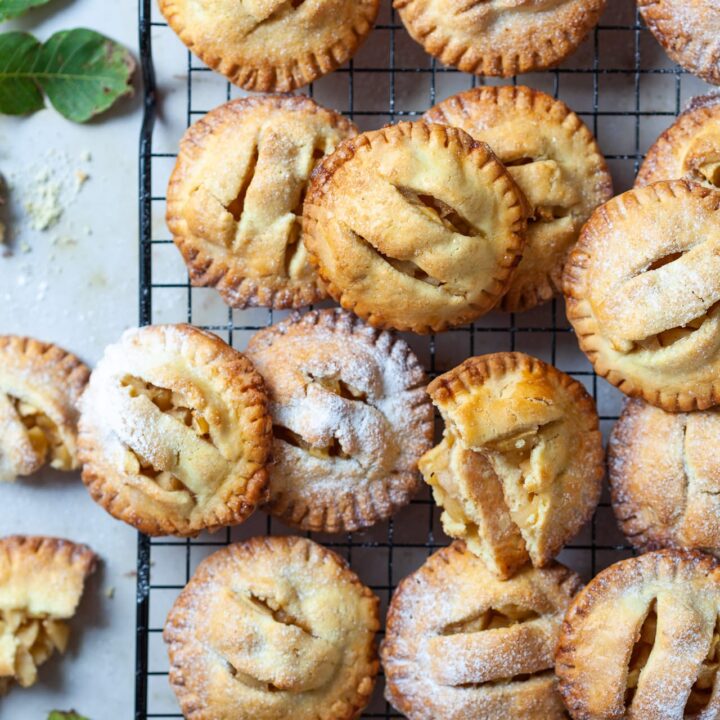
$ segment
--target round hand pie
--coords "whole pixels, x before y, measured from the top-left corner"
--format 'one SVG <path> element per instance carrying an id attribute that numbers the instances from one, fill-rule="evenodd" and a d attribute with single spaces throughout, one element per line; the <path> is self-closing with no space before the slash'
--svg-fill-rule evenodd
<path id="1" fill-rule="evenodd" d="M 394 5 L 410 35 L 443 64 L 457 67 L 460 71 L 484 75 L 507 77 L 556 65 L 577 48 L 598 21 L 606 0 L 437 0 L 394 0 Z"/>
<path id="2" fill-rule="evenodd" d="M 587 223 L 565 266 L 564 289 L 567 300 L 567 315 L 576 332 L 581 349 L 586 353 L 597 373 L 632 397 L 638 396 L 670 412 L 705 409 L 716 404 L 720 398 L 720 210 L 720 193 L 683 180 L 667 181 L 623 193 L 598 209 Z"/>
<path id="3" fill-rule="evenodd" d="M 481 557 L 492 572 L 505 579 L 530 560 L 534 566 L 546 566 L 591 516 L 599 499 L 603 469 L 603 450 L 598 418 L 593 401 L 580 383 L 546 363 L 521 353 L 499 353 L 470 359 L 431 382 L 427 390 L 446 423 L 443 441 L 421 459 L 420 468 L 426 481 L 432 486 L 435 500 L 444 509 L 441 519 L 446 534 L 466 540 L 469 549 Z"/>
<path id="4" fill-rule="evenodd" d="M 554 653 L 563 617 L 571 598 L 580 586 L 579 578 L 562 565 L 555 564 L 545 569 L 527 568 L 509 581 L 500 581 L 491 574 L 481 560 L 466 550 L 464 543 L 456 542 L 431 556 L 419 570 L 401 582 L 392 599 L 388 613 L 386 637 L 381 650 L 383 668 L 387 679 L 386 698 L 410 720 L 562 720 L 566 717 L 553 671 Z"/>
<path id="5" fill-rule="evenodd" d="M 188 325 L 167 325 L 128 330 L 117 344 L 108 347 L 93 374 L 81 402 L 80 449 L 84 480 L 93 498 L 112 515 L 151 535 L 172 534 L 184 536 L 243 522 L 264 499 L 267 482 L 266 466 L 271 444 L 271 424 L 263 382 L 248 360 L 217 337 Z"/>
<path id="6" fill-rule="evenodd" d="M 37 471 L 47 463 L 57 470 L 71 470 L 79 467 L 77 456 L 77 413 L 76 404 L 87 383 L 90 371 L 77 357 L 56 346 L 33 339 L 14 336 L 0 336 L 0 481 L 13 481 L 18 476 L 27 476 Z"/>
<path id="7" fill-rule="evenodd" d="M 649 150 L 636 178 L 635 187 L 643 186 L 657 181 L 682 178 L 694 181 L 713 189 L 720 189 L 720 95 L 710 95 L 695 98 L 670 128 L 663 133 Z"/>
<path id="8" fill-rule="evenodd" d="M 720 7 L 715 0 L 637 0 L 638 7 L 645 22 L 657 40 L 673 60 L 692 73 L 713 84 L 720 84 Z"/>
<path id="9" fill-rule="evenodd" d="M 263 92 L 276 91 L 286 92 L 305 85 L 337 68 L 352 56 L 373 27 L 379 8 L 379 0 L 159 0 L 160 8 L 169 24 L 188 48 L 205 63 L 244 89 Z"/>
<path id="10" fill-rule="evenodd" d="M 420 483 L 416 462 L 431 445 L 433 433 L 433 408 L 425 392 L 426 377 L 418 361 L 406 343 L 390 333 L 374 330 L 343 310 L 323 310 L 292 318 L 255 334 L 246 352 L 267 383 L 274 431 L 273 464 L 270 468 L 270 491 L 269 510 L 284 521 L 302 529 L 330 532 L 353 531 L 386 518 L 410 501 Z"/>
<path id="11" fill-rule="evenodd" d="M 425 118 L 430 121 L 461 128 L 478 140 L 487 143 L 506 167 L 522 191 L 530 207 L 526 244 L 521 261 L 509 287 L 500 304 L 501 309 L 513 312 L 527 310 L 550 299 L 559 291 L 563 265 L 568 250 L 576 240 L 582 226 L 596 207 L 612 196 L 612 180 L 596 142 L 586 125 L 563 103 L 544 93 L 522 86 L 486 87 L 473 89 L 448 98 L 427 112 Z"/>
<path id="12" fill-rule="evenodd" d="M 302 207 L 309 176 L 319 159 L 332 152 L 340 141 L 356 134 L 355 126 L 337 113 L 324 109 L 307 97 L 271 96 L 236 100 L 219 107 L 190 127 L 182 141 L 177 162 L 168 187 L 167 221 L 175 242 L 187 264 L 194 285 L 215 286 L 226 302 L 233 307 L 268 306 L 276 308 L 299 307 L 323 299 L 326 295 L 308 261 L 305 247 L 300 239 Z"/>
<path id="13" fill-rule="evenodd" d="M 358 717 L 370 699 L 379 665 L 376 658 L 375 635 L 379 629 L 378 610 L 379 601 L 336 554 L 307 539 L 292 537 L 261 537 L 223 548 L 203 561 L 174 604 L 165 624 L 164 638 L 169 647 L 171 683 L 187 720 L 247 719 L 260 720 L 350 720 Z"/>
<path id="14" fill-rule="evenodd" d="M 720 638 L 718 620 L 720 608 L 720 569 L 715 558 L 696 552 L 664 550 L 617 562 L 597 575 L 574 599 L 563 624 L 556 657 L 556 670 L 563 699 L 574 720 L 716 720 L 720 715 L 720 698 L 716 679 L 720 658 Z"/>
<path id="15" fill-rule="evenodd" d="M 49 659 L 55 650 L 65 653 L 71 631 L 65 622 L 73 617 L 83 592 L 85 580 L 95 569 L 96 556 L 88 547 L 59 538 L 13 536 L 0 540 L 0 697 L 15 683 L 25 688 L 35 685 L 38 674 L 37 669 Z"/>
<path id="16" fill-rule="evenodd" d="M 525 207 L 523 195 L 490 149 L 461 130 L 434 124 L 405 122 L 347 140 L 315 170 L 304 206 L 303 238 L 332 296 L 344 306 L 376 326 L 427 333 L 470 322 L 492 309 L 507 288 L 524 245 Z"/>
<path id="17" fill-rule="evenodd" d="M 686 547 L 709 551 L 720 556 L 720 460 L 713 448 L 720 447 L 720 414 L 717 410 L 689 413 L 668 413 L 638 400 L 630 400 L 613 430 L 610 441 L 608 463 L 613 505 L 620 527 L 633 545 L 640 550 L 651 550 L 666 547 Z"/>

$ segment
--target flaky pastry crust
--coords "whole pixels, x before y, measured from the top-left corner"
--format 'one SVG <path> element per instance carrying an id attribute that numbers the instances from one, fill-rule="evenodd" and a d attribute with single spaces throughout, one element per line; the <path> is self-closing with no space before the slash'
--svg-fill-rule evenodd
<path id="1" fill-rule="evenodd" d="M 307 539 L 295 537 L 259 537 L 221 549 L 203 561 L 175 603 L 165 624 L 164 635 L 170 658 L 170 681 L 187 720 L 214 720 L 221 718 L 264 720 L 350 720 L 358 717 L 369 701 L 379 667 L 374 638 L 379 629 L 378 600 L 338 555 Z"/>

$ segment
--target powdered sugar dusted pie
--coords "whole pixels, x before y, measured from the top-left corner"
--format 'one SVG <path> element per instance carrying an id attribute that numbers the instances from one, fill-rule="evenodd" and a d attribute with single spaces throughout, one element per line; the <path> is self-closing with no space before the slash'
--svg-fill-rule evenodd
<path id="1" fill-rule="evenodd" d="M 470 322 L 492 309 L 507 288 L 524 246 L 526 204 L 521 191 L 487 145 L 477 142 L 460 129 L 422 122 L 405 122 L 347 140 L 314 171 L 304 206 L 303 239 L 330 293 L 340 304 L 376 326 L 427 333 Z"/>
<path id="2" fill-rule="evenodd" d="M 76 404 L 88 380 L 89 370 L 78 358 L 55 345 L 29 338 L 14 336 L 0 336 L 0 481 L 12 481 L 18 476 L 28 476 L 47 464 L 58 470 L 71 470 L 78 468 L 77 449 L 77 414 Z"/>
<path id="3" fill-rule="evenodd" d="M 486 720 L 562 720 L 566 716 L 553 671 L 555 649 L 565 611 L 581 582 L 574 573 L 556 562 L 544 569 L 527 568 L 510 580 L 501 582 L 459 541 L 433 554 L 419 570 L 401 582 L 392 599 L 388 614 L 386 636 L 381 651 L 388 700 L 410 720 L 467 720 L 476 718 Z"/>
<path id="4" fill-rule="evenodd" d="M 235 100 L 215 109 L 188 129 L 181 143 L 178 159 L 168 187 L 167 221 L 175 242 L 187 264 L 194 285 L 216 287 L 225 301 L 233 307 L 266 306 L 277 308 L 300 307 L 325 298 L 326 294 L 309 263 L 304 245 L 300 237 L 303 200 L 311 172 L 320 159 L 332 152 L 340 141 L 356 134 L 355 126 L 341 115 L 321 107 L 307 97 L 278 95 Z"/>
<path id="5" fill-rule="evenodd" d="M 692 100 L 688 107 L 668 129 L 660 136 L 649 150 L 636 178 L 635 187 L 646 185 L 656 181 L 680 178 L 692 180 L 712 189 L 720 189 L 720 92 L 710 95 L 697 97 Z"/>
<path id="6" fill-rule="evenodd" d="M 720 84 L 720 8 L 716 0 L 638 0 L 638 6 L 645 22 L 655 37 L 673 60 L 694 74 L 713 84 Z"/>
<path id="7" fill-rule="evenodd" d="M 70 632 L 67 623 L 74 615 L 83 592 L 85 580 L 95 567 L 96 557 L 88 547 L 65 540 L 45 537 L 12 536 L 0 540 L 0 696 L 15 683 L 28 688 L 36 682 L 39 666 L 46 662 L 56 650 L 63 654 L 67 646 Z"/>
<path id="8" fill-rule="evenodd" d="M 187 720 L 215 720 L 222 718 L 265 720 L 350 720 L 358 717 L 370 699 L 379 667 L 374 639 L 379 626 L 377 597 L 363 584 L 338 555 L 307 539 L 295 537 L 259 537 L 221 549 L 203 561 L 175 603 L 165 624 L 164 637 L 169 647 L 171 683 Z"/>
<path id="9" fill-rule="evenodd" d="M 307 84 L 339 67 L 352 56 L 373 27 L 379 8 L 379 0 L 160 0 L 160 8 L 170 25 L 184 43 L 205 63 L 245 89 L 256 91 L 289 91 Z"/>
<path id="10" fill-rule="evenodd" d="M 425 119 L 463 129 L 479 141 L 486 142 L 506 167 L 522 191 L 530 207 L 527 231 L 527 240 L 522 259 L 500 304 L 501 309 L 513 312 L 526 310 L 548 300 L 560 290 L 560 281 L 567 252 L 577 239 L 581 227 L 596 207 L 612 196 L 612 182 L 604 159 L 590 130 L 564 103 L 542 92 L 521 86 L 485 87 L 471 89 L 444 100 L 426 113 Z"/>
<path id="11" fill-rule="evenodd" d="M 263 382 L 249 361 L 217 337 L 188 325 L 159 325 L 126 331 L 119 343 L 109 346 L 93 374 L 81 404 L 80 447 L 84 481 L 94 499 L 111 514 L 149 534 L 174 534 L 183 536 L 242 522 L 266 498 L 267 466 L 271 442 L 271 424 Z"/>
<path id="12" fill-rule="evenodd" d="M 394 5 L 410 35 L 442 63 L 456 67 L 461 71 L 484 75 L 507 77 L 556 65 L 577 48 L 598 21 L 606 0 L 394 0 Z"/>
<path id="13" fill-rule="evenodd" d="M 387 518 L 411 499 L 420 484 L 417 461 L 432 444 L 433 410 L 424 388 L 426 377 L 417 359 L 405 342 L 389 332 L 376 331 L 342 310 L 323 310 L 292 318 L 255 334 L 246 351 L 267 384 L 274 430 L 273 464 L 270 468 L 270 511 L 291 525 L 305 529 L 332 532 L 356 530 Z"/>
<path id="14" fill-rule="evenodd" d="M 681 179 L 637 188 L 616 197 L 596 211 L 586 225 L 565 266 L 564 281 L 568 317 L 576 331 L 580 345 L 598 373 L 629 396 L 639 397 L 670 412 L 705 409 L 718 403 L 720 391 L 720 193 Z"/>
<path id="15" fill-rule="evenodd" d="M 602 571 L 574 599 L 562 627 L 556 658 L 556 670 L 563 699 L 574 720 L 714 720 L 720 716 L 720 694 L 717 690 L 717 671 L 720 664 L 720 627 L 717 620 L 720 607 L 720 569 L 716 559 L 698 552 L 664 550 L 621 561 Z"/>
<path id="16" fill-rule="evenodd" d="M 626 406 L 612 433 L 608 449 L 609 478 L 611 483 L 613 507 L 621 529 L 635 547 L 641 550 L 650 550 L 665 547 L 685 547 L 708 551 L 720 556 L 720 460 L 712 448 L 720 446 L 720 413 L 716 410 L 688 413 L 667 413 L 640 400 L 630 400 Z"/>
<path id="17" fill-rule="evenodd" d="M 481 557 L 492 572 L 505 579 L 529 561 L 536 566 L 546 566 L 592 515 L 599 498 L 603 473 L 603 450 L 598 418 L 593 400 L 580 383 L 546 363 L 521 353 L 500 353 L 472 358 L 432 381 L 427 390 L 446 423 L 443 441 L 420 460 L 420 468 L 437 502 L 443 509 L 441 520 L 446 534 L 466 541 L 470 550 Z"/>

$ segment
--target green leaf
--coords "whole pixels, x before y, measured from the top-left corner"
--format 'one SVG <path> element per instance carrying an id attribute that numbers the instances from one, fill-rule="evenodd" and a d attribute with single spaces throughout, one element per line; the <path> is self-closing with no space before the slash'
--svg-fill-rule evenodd
<path id="1" fill-rule="evenodd" d="M 31 8 L 47 4 L 51 0 L 0 0 L 0 23 L 18 16 L 24 13 Z"/>
<path id="2" fill-rule="evenodd" d="M 73 710 L 66 712 L 59 711 L 55 710 L 50 713 L 47 720 L 88 720 L 88 718 L 83 717 L 78 714 Z"/>
<path id="3" fill-rule="evenodd" d="M 92 30 L 76 29 L 55 33 L 43 46 L 29 34 L 18 32 L 0 33 L 0 113 L 17 115 L 31 113 L 43 107 L 40 89 L 44 90 L 54 107 L 69 120 L 84 122 L 107 109 L 119 98 L 132 93 L 131 79 L 136 65 L 132 56 L 123 46 Z"/>

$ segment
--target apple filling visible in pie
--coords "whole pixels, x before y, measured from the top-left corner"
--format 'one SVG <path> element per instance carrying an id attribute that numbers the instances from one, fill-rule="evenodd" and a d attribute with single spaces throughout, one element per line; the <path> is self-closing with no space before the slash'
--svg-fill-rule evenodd
<path id="1" fill-rule="evenodd" d="M 49 456 L 50 466 L 59 470 L 71 470 L 74 466 L 73 459 L 59 432 L 57 424 L 41 410 L 30 403 L 17 398 L 10 398 L 21 421 L 27 429 L 27 436 L 37 456 L 39 466 L 43 465 Z"/>

